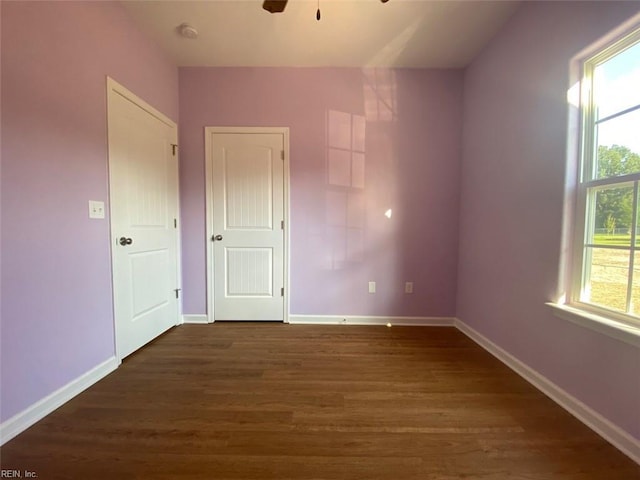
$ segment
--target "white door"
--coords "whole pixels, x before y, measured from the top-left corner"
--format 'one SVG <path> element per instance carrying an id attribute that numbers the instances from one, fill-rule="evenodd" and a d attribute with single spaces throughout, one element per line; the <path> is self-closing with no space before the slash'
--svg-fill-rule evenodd
<path id="1" fill-rule="evenodd" d="M 284 321 L 284 133 L 213 133 L 211 149 L 212 161 L 212 194 L 213 212 L 211 238 L 213 249 L 213 304 L 214 320 L 248 320 L 252 321 L 273 320 Z"/>
<path id="2" fill-rule="evenodd" d="M 176 125 L 115 83 L 110 80 L 108 93 L 109 161 L 114 306 L 117 356 L 122 359 L 171 327 L 178 323 L 178 235 L 177 224 L 178 202 L 178 167 L 173 145 L 176 141 Z"/>

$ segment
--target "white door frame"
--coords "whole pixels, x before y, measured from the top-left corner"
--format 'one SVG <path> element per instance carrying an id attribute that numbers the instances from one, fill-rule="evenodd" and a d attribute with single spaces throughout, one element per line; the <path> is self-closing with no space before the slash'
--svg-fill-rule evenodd
<path id="1" fill-rule="evenodd" d="M 283 319 L 284 323 L 289 323 L 289 289 L 290 263 L 289 252 L 290 230 L 289 226 L 290 190 L 289 127 L 217 127 L 204 127 L 205 139 L 206 213 L 206 239 L 207 291 L 207 315 L 209 324 L 214 322 L 214 304 L 213 295 L 215 286 L 214 279 L 213 244 L 211 239 L 214 234 L 213 215 L 213 135 L 217 133 L 282 134 L 284 142 L 284 204 L 283 208 L 285 232 L 284 237 L 284 250 L 283 254 L 284 264 L 284 310 Z"/>
<path id="2" fill-rule="evenodd" d="M 175 129 L 177 139 L 178 131 L 177 124 L 168 117 L 107 75 L 106 79 L 107 93 L 107 129 L 109 124 L 108 117 L 108 107 L 110 100 L 115 94 L 125 98 L 162 122 Z M 112 265 L 111 270 L 112 301 L 114 330 L 114 340 L 116 356 L 119 364 L 122 363 L 122 355 L 117 340 L 117 333 L 115 330 L 118 328 L 115 316 L 116 312 L 115 307 L 115 299 L 113 295 L 115 278 L 113 272 L 113 245 L 112 241 L 115 237 L 117 233 L 113 231 L 113 224 L 111 220 L 111 211 L 110 208 L 108 217 L 110 234 L 109 249 L 110 260 Z M 177 209 L 176 213 L 177 219 L 176 242 L 177 288 L 182 289 L 181 242 L 181 231 L 179 178 L 178 176 L 177 189 Z M 178 303 L 178 309 L 175 326 L 183 323 L 181 314 L 182 310 L 182 295 L 180 295 Z M 109 172 L 109 207 L 112 203 L 111 200 L 114 195 L 112 187 L 110 163 L 108 163 Z M 176 151 L 176 157 L 179 162 L 179 151 Z"/>

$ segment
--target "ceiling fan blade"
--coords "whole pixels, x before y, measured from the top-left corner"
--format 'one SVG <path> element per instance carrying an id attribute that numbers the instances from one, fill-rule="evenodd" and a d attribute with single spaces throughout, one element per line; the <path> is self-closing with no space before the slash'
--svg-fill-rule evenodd
<path id="1" fill-rule="evenodd" d="M 264 0 L 263 4 L 263 8 L 271 13 L 279 13 L 283 12 L 287 4 L 287 0 Z"/>

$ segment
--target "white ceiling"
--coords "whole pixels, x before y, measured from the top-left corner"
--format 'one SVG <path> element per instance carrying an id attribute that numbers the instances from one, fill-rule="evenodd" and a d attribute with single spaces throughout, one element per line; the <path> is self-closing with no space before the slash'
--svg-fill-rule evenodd
<path id="1" fill-rule="evenodd" d="M 262 0 L 219 0 L 197 1 L 179 0 L 139 1 L 122 2 L 141 30 L 149 35 L 171 56 L 178 66 L 297 66 L 453 68 L 466 66 L 495 34 L 518 6 L 517 1 L 391 0 L 384 4 L 377 0 L 320 0 L 321 20 L 316 20 L 317 0 L 290 0 L 284 13 L 271 14 L 262 9 Z M 182 38 L 175 27 L 186 21 L 200 31 L 197 39 Z"/>

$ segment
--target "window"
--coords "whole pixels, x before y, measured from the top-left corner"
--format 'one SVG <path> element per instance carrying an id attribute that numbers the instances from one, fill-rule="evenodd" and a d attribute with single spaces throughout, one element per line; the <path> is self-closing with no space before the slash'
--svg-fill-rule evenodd
<path id="1" fill-rule="evenodd" d="M 580 182 L 578 188 L 577 217 L 577 243 L 572 304 L 631 325 L 640 326 L 640 29 L 585 61 L 582 85 L 582 133 Z"/>

